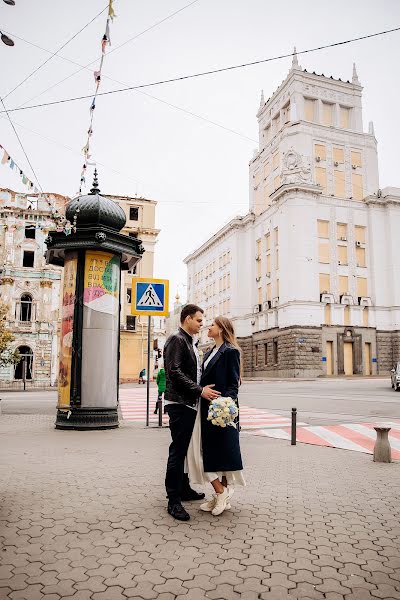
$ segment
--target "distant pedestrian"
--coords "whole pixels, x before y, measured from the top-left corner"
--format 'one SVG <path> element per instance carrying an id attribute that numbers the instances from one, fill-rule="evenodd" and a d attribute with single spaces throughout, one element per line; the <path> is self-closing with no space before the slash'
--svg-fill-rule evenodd
<path id="1" fill-rule="evenodd" d="M 147 380 L 147 378 L 146 369 L 144 368 L 140 371 L 139 376 L 138 382 L 139 384 L 141 383 L 145 384 Z"/>
<path id="2" fill-rule="evenodd" d="M 163 406 L 158 403 L 162 402 L 164 393 L 166 389 L 166 376 L 164 368 L 161 367 L 158 372 L 156 380 L 158 388 L 158 396 L 154 412 L 154 414 L 157 414 L 159 405 L 160 406 L 160 408 Z"/>

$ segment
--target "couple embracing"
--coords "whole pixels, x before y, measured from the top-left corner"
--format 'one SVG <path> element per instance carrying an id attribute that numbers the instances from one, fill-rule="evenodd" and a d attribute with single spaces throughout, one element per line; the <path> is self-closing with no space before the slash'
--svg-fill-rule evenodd
<path id="1" fill-rule="evenodd" d="M 211 483 L 214 493 L 211 499 L 200 506 L 201 510 L 217 515 L 230 508 L 230 501 L 236 485 L 245 485 L 237 426 L 220 427 L 208 420 L 210 402 L 220 398 L 230 398 L 237 403 L 241 369 L 241 354 L 231 321 L 223 316 L 215 318 L 207 334 L 216 344 L 205 356 L 202 365 L 196 343 L 196 338 L 202 326 L 204 310 L 193 304 L 188 304 L 182 310 L 180 317 L 180 327 L 177 333 L 169 337 L 164 347 L 164 366 L 166 374 L 165 409 L 168 414 L 172 441 L 169 452 L 165 482 L 168 501 L 168 512 L 174 518 L 183 521 L 189 520 L 190 516 L 181 502 L 204 499 L 205 494 L 197 492 L 191 488 L 191 483 L 202 484 Z"/>

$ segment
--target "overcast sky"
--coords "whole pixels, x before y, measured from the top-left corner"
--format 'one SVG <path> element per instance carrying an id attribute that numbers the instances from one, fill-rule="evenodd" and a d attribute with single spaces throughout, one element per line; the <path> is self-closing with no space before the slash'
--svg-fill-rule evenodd
<path id="1" fill-rule="evenodd" d="M 285 59 L 253 67 L 144 89 L 147 95 L 135 91 L 98 98 L 94 118 L 92 156 L 97 161 L 101 191 L 108 194 L 139 195 L 157 200 L 157 226 L 162 229 L 156 249 L 156 276 L 170 278 L 172 298 L 178 289 L 185 299 L 186 269 L 181 260 L 236 214 L 245 213 L 248 206 L 248 163 L 257 145 L 257 113 L 261 88 L 267 99 L 286 76 L 292 60 Z M 277 2 L 262 0 L 199 0 L 139 37 L 150 26 L 190 4 L 192 0 L 114 0 L 117 17 L 111 27 L 112 51 L 105 59 L 101 91 L 150 82 L 288 53 L 295 46 L 300 50 L 400 26 L 400 2 L 396 0 L 337 0 L 334 4 L 312 0 Z M 364 131 L 373 119 L 379 150 L 380 186 L 400 186 L 398 139 L 400 133 L 398 104 L 400 32 L 302 56 L 298 60 L 304 69 L 350 80 L 354 61 L 363 87 Z M 14 49 L 0 44 L 1 77 L 0 95 L 4 97 L 51 54 L 34 46 L 54 52 L 108 5 L 107 0 L 17 0 L 14 8 L 0 1 L 0 28 L 15 37 Z M 77 192 L 83 159 L 81 152 L 89 122 L 90 99 L 10 113 L 43 189 L 72 196 Z M 7 108 L 89 94 L 94 91 L 93 70 L 97 69 L 106 18 L 106 11 L 60 52 L 60 56 L 83 65 L 96 61 L 87 71 L 57 56 L 4 100 Z M 33 180 L 33 176 L 9 122 L 0 118 L 0 142 Z M 0 166 L 0 186 L 26 191 L 19 178 L 5 166 Z M 232 133 L 197 117 L 205 118 L 242 135 Z"/>

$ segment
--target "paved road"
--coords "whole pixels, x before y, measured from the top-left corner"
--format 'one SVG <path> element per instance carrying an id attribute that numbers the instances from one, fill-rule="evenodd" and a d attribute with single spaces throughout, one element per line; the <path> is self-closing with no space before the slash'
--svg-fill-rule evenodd
<path id="1" fill-rule="evenodd" d="M 318 379 L 309 381 L 293 380 L 254 382 L 245 382 L 241 388 L 240 399 L 243 404 L 279 414 L 289 415 L 292 406 L 297 408 L 299 420 L 312 424 L 321 424 L 368 421 L 375 418 L 392 419 L 400 419 L 400 394 L 391 389 L 389 379 Z M 0 393 L 3 414 L 31 414 L 54 415 L 57 400 L 56 392 L 38 391 L 27 392 L 4 392 Z M 154 384 L 151 391 L 153 399 L 156 395 Z"/>

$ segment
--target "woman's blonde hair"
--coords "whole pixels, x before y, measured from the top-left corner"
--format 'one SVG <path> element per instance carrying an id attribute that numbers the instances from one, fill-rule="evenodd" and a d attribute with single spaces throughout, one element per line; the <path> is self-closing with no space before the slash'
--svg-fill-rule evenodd
<path id="1" fill-rule="evenodd" d="M 233 346 L 239 350 L 240 356 L 240 373 L 242 378 L 243 374 L 242 369 L 242 351 L 236 337 L 233 324 L 231 320 L 223 316 L 219 316 L 214 319 L 215 324 L 222 330 L 222 336 L 224 341 L 229 343 Z"/>

